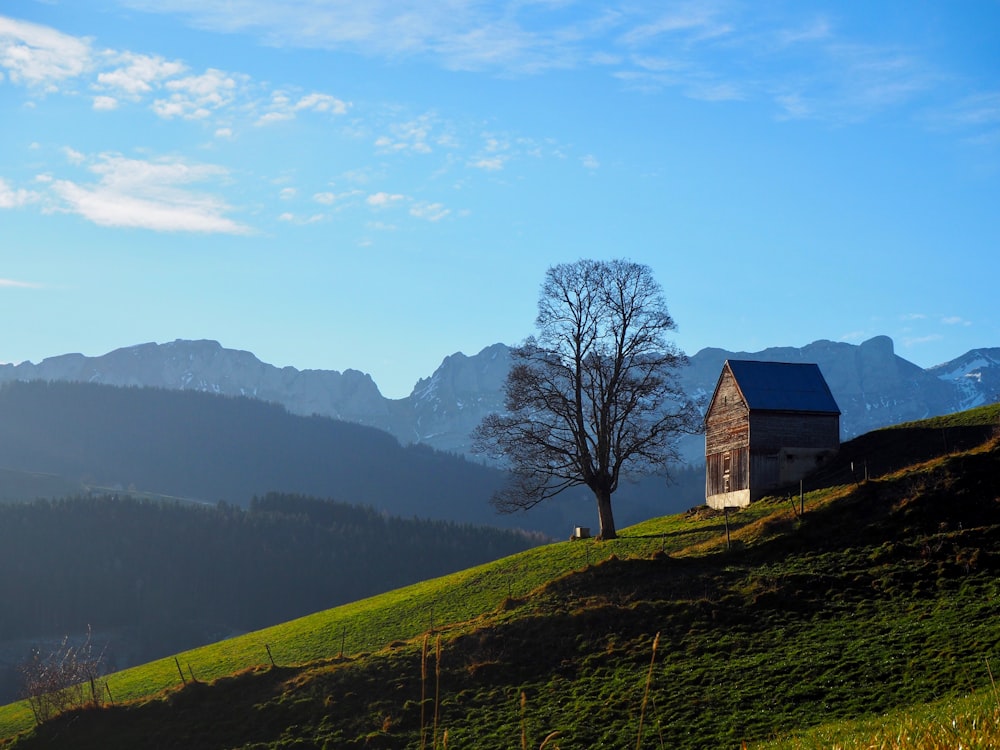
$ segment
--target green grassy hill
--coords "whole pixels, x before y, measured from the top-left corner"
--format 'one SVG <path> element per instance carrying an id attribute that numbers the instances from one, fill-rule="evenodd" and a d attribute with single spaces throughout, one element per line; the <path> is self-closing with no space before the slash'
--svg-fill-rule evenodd
<path id="1" fill-rule="evenodd" d="M 952 708 L 920 709 L 923 704 L 970 695 L 977 702 L 974 733 L 992 721 L 992 740 L 964 745 L 986 747 L 1000 736 L 989 664 L 1000 665 L 1000 477 L 999 406 L 873 433 L 846 444 L 838 460 L 804 497 L 805 515 L 785 496 L 768 499 L 729 517 L 728 541 L 725 517 L 703 508 L 630 527 L 615 541 L 562 542 L 108 676 L 103 706 L 67 713 L 8 742 L 13 748 L 423 748 L 427 747 L 668 748 L 738 747 L 794 734 L 773 747 L 922 747 L 916 744 L 831 744 L 822 732 L 878 733 L 877 725 L 844 723 L 901 711 L 896 727 Z M 0 708 L 0 737 L 31 728 L 31 714 L 23 703 Z"/>

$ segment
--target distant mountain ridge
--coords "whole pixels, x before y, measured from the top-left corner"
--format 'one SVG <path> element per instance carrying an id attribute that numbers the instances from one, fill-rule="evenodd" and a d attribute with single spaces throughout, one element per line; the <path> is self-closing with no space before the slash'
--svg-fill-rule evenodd
<path id="1" fill-rule="evenodd" d="M 471 356 L 458 352 L 445 358 L 432 375 L 417 382 L 408 398 L 386 399 L 370 376 L 354 369 L 339 371 L 283 369 L 262 362 L 250 352 L 228 349 L 213 341 L 178 340 L 163 344 L 149 343 L 123 348 L 95 357 L 67 353 L 34 363 L 0 365 L 0 382 L 15 380 L 78 381 L 120 386 L 142 386 L 249 397 L 282 405 L 292 414 L 325 416 L 374 427 L 390 433 L 403 444 L 420 443 L 448 452 L 469 453 L 469 432 L 489 412 L 503 409 L 503 383 L 510 366 L 510 347 L 496 343 Z M 693 355 L 680 377 L 685 390 L 704 410 L 726 358 L 818 363 L 842 412 L 842 432 L 845 439 L 886 425 L 943 414 L 1000 401 L 1000 348 L 978 348 L 946 363 L 925 370 L 895 354 L 893 342 L 888 336 L 877 336 L 858 345 L 820 340 L 802 347 L 778 347 L 752 353 L 706 348 Z M 689 458 L 698 458 L 698 438 L 684 449 Z"/>

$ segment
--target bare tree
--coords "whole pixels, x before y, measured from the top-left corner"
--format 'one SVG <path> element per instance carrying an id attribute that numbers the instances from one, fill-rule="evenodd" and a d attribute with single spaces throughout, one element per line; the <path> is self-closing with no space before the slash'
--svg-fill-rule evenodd
<path id="1" fill-rule="evenodd" d="M 616 537 L 611 498 L 624 474 L 639 475 L 664 471 L 669 460 L 680 460 L 675 443 L 679 434 L 696 432 L 701 420 L 677 383 L 676 373 L 688 360 L 665 336 L 677 327 L 668 312 L 662 291 L 648 266 L 624 260 L 602 261 L 582 260 L 549 268 L 541 290 L 536 321 L 537 335 L 512 351 L 514 363 L 505 384 L 505 413 L 488 415 L 473 434 L 475 450 L 506 462 L 512 479 L 492 500 L 502 513 L 528 509 L 573 486 L 584 485 L 595 493 L 602 538 Z"/>
<path id="2" fill-rule="evenodd" d="M 30 706 L 37 723 L 41 723 L 69 709 L 83 706 L 88 703 L 99 704 L 100 700 L 97 684 L 103 655 L 93 653 L 92 633 L 88 627 L 86 641 L 74 647 L 67 636 L 56 649 L 44 656 L 39 649 L 34 649 L 30 658 L 19 666 L 24 694 Z"/>

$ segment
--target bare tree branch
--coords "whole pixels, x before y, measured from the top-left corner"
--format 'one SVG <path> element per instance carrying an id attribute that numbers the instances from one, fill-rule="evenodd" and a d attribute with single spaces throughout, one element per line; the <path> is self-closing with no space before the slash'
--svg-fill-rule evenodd
<path id="1" fill-rule="evenodd" d="M 55 650 L 46 655 L 35 649 L 30 658 L 19 666 L 23 693 L 28 702 L 37 723 L 41 723 L 69 709 L 100 702 L 96 682 L 99 676 L 104 653 L 94 654 L 90 628 L 83 644 L 73 646 L 67 636 Z"/>
<path id="2" fill-rule="evenodd" d="M 549 268 L 542 286 L 536 321 L 537 335 L 512 351 L 514 362 L 505 385 L 505 414 L 486 417 L 473 434 L 475 449 L 505 463 L 511 472 L 511 481 L 492 501 L 502 512 L 531 508 L 572 486 L 585 485 L 595 493 L 603 538 L 615 537 L 611 500 L 624 470 L 637 475 L 662 470 L 668 461 L 677 460 L 676 439 L 679 434 L 696 432 L 701 424 L 696 411 L 678 385 L 676 373 L 688 360 L 665 336 L 676 327 L 667 310 L 661 289 L 648 266 L 623 260 L 604 261 L 582 260 Z"/>

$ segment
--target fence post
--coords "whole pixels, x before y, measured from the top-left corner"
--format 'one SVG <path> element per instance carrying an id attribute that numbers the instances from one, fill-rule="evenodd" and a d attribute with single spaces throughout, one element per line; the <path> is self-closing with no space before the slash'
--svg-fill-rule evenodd
<path id="1" fill-rule="evenodd" d="M 182 670 L 177 657 L 175 655 L 174 659 L 176 667 L 182 681 L 185 686 L 187 681 Z"/>

